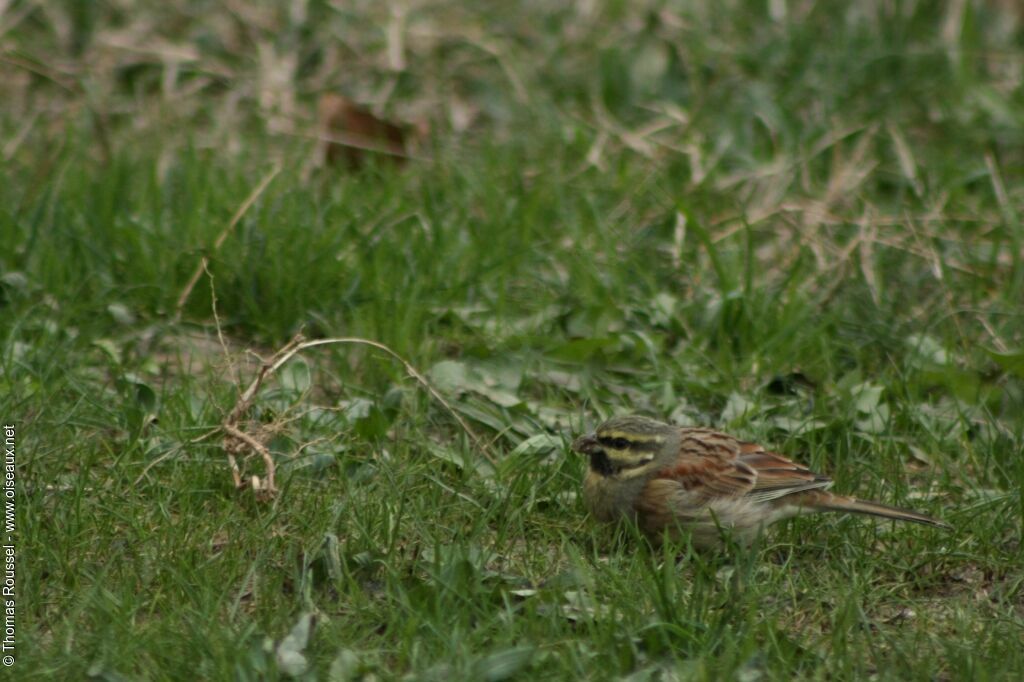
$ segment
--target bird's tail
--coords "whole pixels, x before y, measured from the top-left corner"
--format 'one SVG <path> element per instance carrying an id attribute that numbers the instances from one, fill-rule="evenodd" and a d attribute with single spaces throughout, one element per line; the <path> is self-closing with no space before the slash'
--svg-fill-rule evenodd
<path id="1" fill-rule="evenodd" d="M 952 526 L 944 522 L 914 511 L 886 505 L 876 502 L 861 500 L 852 497 L 837 495 L 824 491 L 809 491 L 802 496 L 801 504 L 811 509 L 822 511 L 838 511 L 862 514 L 911 522 L 952 530 Z"/>

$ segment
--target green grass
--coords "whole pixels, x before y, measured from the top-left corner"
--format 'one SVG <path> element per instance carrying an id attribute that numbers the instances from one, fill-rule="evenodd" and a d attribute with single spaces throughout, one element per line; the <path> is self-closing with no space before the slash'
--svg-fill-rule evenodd
<path id="1" fill-rule="evenodd" d="M 379 3 L 308 3 L 305 14 L 243 3 L 229 11 L 183 0 L 129 13 L 118 3 L 15 3 L 0 66 L 3 181 L 0 186 L 0 417 L 18 427 L 18 679 L 397 679 L 1016 679 L 1024 673 L 1024 548 L 1024 227 L 1024 18 L 1012 3 L 861 2 L 587 3 L 553 9 L 543 2 L 413 5 L 400 22 Z M 953 532 L 829 515 L 786 522 L 754 548 L 700 556 L 681 544 L 651 550 L 632 528 L 597 528 L 577 496 L 585 464 L 567 450 L 570 437 L 604 417 L 634 411 L 721 428 L 765 443 L 835 477 L 837 490 L 922 510 L 954 524 Z M 356 336 L 384 343 L 426 375 L 493 453 L 493 465 L 445 408 L 388 355 L 361 344 L 305 350 L 265 383 L 244 423 L 276 456 L 280 494 L 268 501 L 234 488 L 219 427 L 257 368 L 248 348 L 267 358 L 301 329 L 309 338 Z M 402 167 L 372 158 L 359 172 L 309 166 L 316 96 L 339 90 L 430 131 Z M 280 168 L 218 250 L 212 246 L 251 191 Z M 176 302 L 204 254 L 211 261 L 176 322 Z M 247 475 L 264 475 L 258 455 L 241 461 Z"/>

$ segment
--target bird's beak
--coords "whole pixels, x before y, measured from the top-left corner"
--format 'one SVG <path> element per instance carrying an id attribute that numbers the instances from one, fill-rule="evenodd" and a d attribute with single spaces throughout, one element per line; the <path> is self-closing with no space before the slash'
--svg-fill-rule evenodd
<path id="1" fill-rule="evenodd" d="M 577 453 L 588 455 L 596 451 L 599 446 L 595 433 L 579 437 L 575 440 L 570 448 Z"/>

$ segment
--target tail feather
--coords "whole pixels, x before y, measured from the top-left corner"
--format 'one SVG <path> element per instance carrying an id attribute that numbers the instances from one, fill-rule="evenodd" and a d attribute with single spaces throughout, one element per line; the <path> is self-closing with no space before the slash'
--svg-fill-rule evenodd
<path id="1" fill-rule="evenodd" d="M 952 529 L 952 526 L 944 522 L 914 511 L 850 497 L 837 495 L 823 491 L 805 494 L 805 499 L 801 501 L 803 506 L 822 511 L 838 511 L 862 514 L 922 524 L 945 529 Z"/>

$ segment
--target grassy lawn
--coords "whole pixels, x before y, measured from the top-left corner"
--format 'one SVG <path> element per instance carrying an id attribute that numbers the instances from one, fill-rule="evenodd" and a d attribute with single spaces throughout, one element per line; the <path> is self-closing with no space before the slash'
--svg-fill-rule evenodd
<path id="1" fill-rule="evenodd" d="M 1015 2 L 926 0 L 510 3 L 378 2 L 81 3 L 37 0 L 0 9 L 0 418 L 17 429 L 17 679 L 623 679 L 1020 679 L 1024 673 L 1024 70 L 1024 15 Z M 701 555 L 682 543 L 651 549 L 633 528 L 596 527 L 578 496 L 585 465 L 567 444 L 605 417 L 636 411 L 684 424 L 715 426 L 768 445 L 836 478 L 836 491 L 917 509 L 953 524 L 953 532 L 831 515 L 784 522 L 755 547 Z M 318 100 L 339 93 L 406 127 L 406 160 L 366 152 L 358 165 L 316 162 Z M 239 403 L 261 366 L 300 331 L 307 340 L 349 338 L 300 350 Z M 268 484 L 261 446 L 276 465 L 276 496 L 252 488 Z M 235 488 L 229 451 L 246 486 Z"/>

